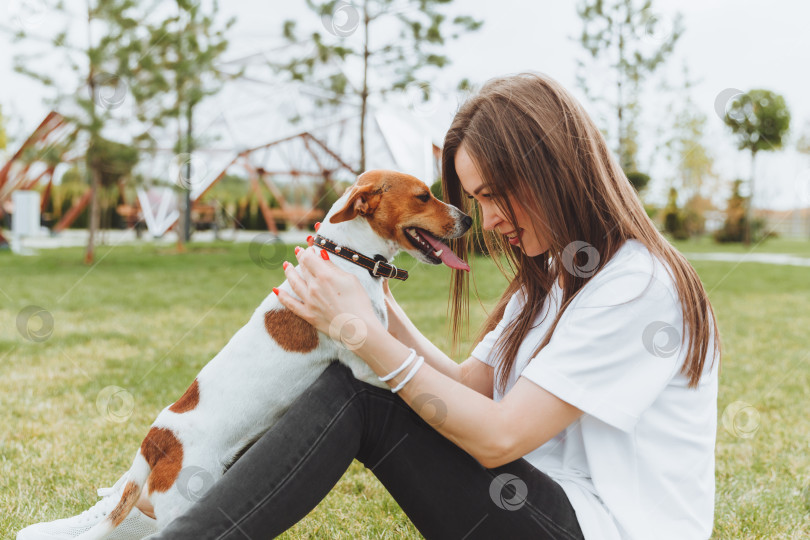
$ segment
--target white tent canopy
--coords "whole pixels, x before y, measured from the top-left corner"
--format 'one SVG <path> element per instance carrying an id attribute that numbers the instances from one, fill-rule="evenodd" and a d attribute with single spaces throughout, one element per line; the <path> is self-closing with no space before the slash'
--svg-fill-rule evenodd
<path id="1" fill-rule="evenodd" d="M 324 168 L 333 171 L 332 180 L 353 180 L 355 174 L 341 165 L 334 155 L 356 172 L 359 168 L 359 108 L 347 107 L 316 108 L 314 92 L 299 84 L 281 84 L 270 87 L 247 80 L 228 83 L 219 94 L 204 104 L 200 117 L 205 119 L 195 123 L 197 136 L 202 136 L 207 143 L 191 156 L 162 152 L 138 171 L 145 178 L 169 178 L 182 185 L 190 187 L 192 200 L 196 199 L 220 178 L 220 173 L 236 164 L 241 153 L 248 151 L 247 157 L 252 167 L 270 172 L 277 184 L 303 178 L 301 174 L 287 174 L 297 171 L 313 182 Z M 384 104 L 369 108 L 366 125 L 366 169 L 384 168 L 398 170 L 415 176 L 430 184 L 437 178 L 433 139 L 426 121 L 404 108 Z M 139 187 L 139 198 L 144 213 L 156 212 L 145 219 L 151 234 L 160 236 L 173 225 L 179 215 L 176 209 L 176 195 L 170 187 Z M 295 136 L 307 133 L 322 143 L 329 151 Z M 262 149 L 258 148 L 286 138 L 290 140 Z M 245 176 L 237 166 L 228 173 Z M 191 161 L 191 176 L 187 179 L 186 164 Z"/>

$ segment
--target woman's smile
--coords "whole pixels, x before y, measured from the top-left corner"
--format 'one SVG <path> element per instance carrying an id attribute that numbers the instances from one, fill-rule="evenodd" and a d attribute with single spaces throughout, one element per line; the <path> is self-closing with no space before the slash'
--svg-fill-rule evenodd
<path id="1" fill-rule="evenodd" d="M 506 236 L 507 240 L 511 245 L 518 246 L 520 243 L 521 238 L 524 232 L 523 228 L 518 230 L 507 233 L 501 233 Z"/>

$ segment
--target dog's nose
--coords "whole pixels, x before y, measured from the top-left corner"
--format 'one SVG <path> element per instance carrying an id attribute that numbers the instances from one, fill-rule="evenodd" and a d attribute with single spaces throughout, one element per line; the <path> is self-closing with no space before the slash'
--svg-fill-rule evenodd
<path id="1" fill-rule="evenodd" d="M 463 225 L 467 228 L 471 227 L 473 220 L 470 216 L 465 215 L 462 221 Z"/>

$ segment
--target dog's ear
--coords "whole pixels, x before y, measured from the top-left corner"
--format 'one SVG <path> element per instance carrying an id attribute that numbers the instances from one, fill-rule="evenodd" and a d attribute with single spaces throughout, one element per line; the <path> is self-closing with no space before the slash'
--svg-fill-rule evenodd
<path id="1" fill-rule="evenodd" d="M 372 215 L 376 209 L 382 196 L 381 190 L 375 190 L 373 184 L 368 184 L 363 186 L 356 186 L 352 188 L 352 191 L 344 207 L 332 216 L 330 220 L 331 223 L 338 223 L 351 220 L 359 215 L 366 216 Z"/>

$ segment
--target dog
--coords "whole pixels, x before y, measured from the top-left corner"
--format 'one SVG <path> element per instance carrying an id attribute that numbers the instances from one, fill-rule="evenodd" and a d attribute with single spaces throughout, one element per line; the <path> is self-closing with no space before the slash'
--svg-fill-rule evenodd
<path id="1" fill-rule="evenodd" d="M 81 540 L 103 539 L 125 519 L 145 489 L 161 530 L 193 503 L 178 481 L 182 471 L 206 471 L 215 481 L 282 416 L 293 401 L 319 376 L 329 363 L 337 359 L 349 367 L 357 379 L 385 388 L 375 373 L 343 343 L 318 331 L 281 305 L 275 293 L 267 296 L 249 320 L 199 373 L 189 388 L 176 402 L 162 410 L 148 431 L 128 472 L 115 484 L 124 486 L 115 508 L 102 521 L 77 538 Z M 419 261 L 430 264 L 442 264 L 469 271 L 469 267 L 441 241 L 462 236 L 470 227 L 473 220 L 458 209 L 435 198 L 426 184 L 412 176 L 394 171 L 373 170 L 363 173 L 333 206 L 318 229 L 315 244 L 336 254 L 330 258 L 336 266 L 357 276 L 371 299 L 377 317 L 387 326 L 382 278 L 404 279 L 408 273 L 387 263 L 400 251 L 407 251 Z M 286 280 L 280 287 L 294 295 Z"/>

